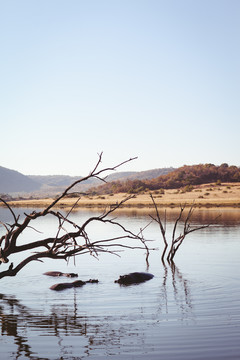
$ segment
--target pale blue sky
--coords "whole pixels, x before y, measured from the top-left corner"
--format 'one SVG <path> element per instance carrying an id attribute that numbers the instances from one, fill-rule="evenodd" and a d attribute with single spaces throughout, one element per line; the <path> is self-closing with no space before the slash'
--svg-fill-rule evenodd
<path id="1" fill-rule="evenodd" d="M 209 163 L 220 164 L 224 162 L 240 166 L 240 77 L 240 0 L 27 0 L 0 0 L 0 120 L 1 126 L 0 165 L 28 174 L 55 174 L 86 175 L 95 164 L 99 152 L 104 151 L 103 166 L 113 165 L 135 155 L 139 159 L 123 167 L 122 171 L 137 171 L 165 167 Z"/>

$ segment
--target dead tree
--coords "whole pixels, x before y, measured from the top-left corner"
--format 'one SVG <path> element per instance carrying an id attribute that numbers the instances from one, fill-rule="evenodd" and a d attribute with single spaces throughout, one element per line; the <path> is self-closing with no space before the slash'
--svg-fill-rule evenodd
<path id="1" fill-rule="evenodd" d="M 71 195 L 71 190 L 78 184 L 92 178 L 100 179 L 102 181 L 106 181 L 103 175 L 110 171 L 114 171 L 122 165 L 133 160 L 132 158 L 112 167 L 108 167 L 101 170 L 99 169 L 102 159 L 102 152 L 99 157 L 96 165 L 89 175 L 74 182 L 59 196 L 49 205 L 44 209 L 40 211 L 34 211 L 29 214 L 25 214 L 24 220 L 20 222 L 20 216 L 16 216 L 12 208 L 5 200 L 1 199 L 0 200 L 9 210 L 12 214 L 13 220 L 12 224 L 1 223 L 5 229 L 5 233 L 0 239 L 0 264 L 9 262 L 12 255 L 20 252 L 26 254 L 26 257 L 16 265 L 11 262 L 7 270 L 0 272 L 0 279 L 6 276 L 15 276 L 21 269 L 32 261 L 42 261 L 44 258 L 68 260 L 77 255 L 88 253 L 96 257 L 100 253 L 104 252 L 116 254 L 122 248 L 141 249 L 148 250 L 146 243 L 142 235 L 142 230 L 138 234 L 134 234 L 113 218 L 109 216 L 116 211 L 124 203 L 129 200 L 131 196 L 126 198 L 119 203 L 111 207 L 98 216 L 89 217 L 84 223 L 80 225 L 72 222 L 69 218 L 71 212 L 81 198 L 81 193 L 72 208 L 66 216 L 55 209 L 60 201 L 67 196 Z M 36 220 L 46 216 L 52 216 L 58 219 L 58 230 L 55 236 L 23 244 L 18 241 L 20 235 L 29 227 L 33 228 Z M 114 238 L 113 237 L 91 241 L 88 235 L 88 226 L 93 223 L 99 223 L 110 224 L 120 229 L 122 235 Z M 62 236 L 63 224 L 67 224 L 71 227 L 71 231 L 66 231 Z M 124 243 L 123 239 L 129 239 L 128 243 Z M 34 253 L 28 254 L 30 250 L 34 250 Z M 134 240 L 138 240 L 137 244 Z"/>
<path id="2" fill-rule="evenodd" d="M 190 208 L 184 221 L 183 218 L 183 213 L 186 206 L 181 206 L 179 214 L 175 221 L 173 229 L 171 242 L 170 245 L 170 249 L 166 255 L 166 252 L 169 245 L 166 238 L 166 211 L 165 213 L 164 226 L 161 218 L 154 198 L 151 193 L 150 195 L 155 209 L 156 217 L 150 215 L 151 218 L 159 224 L 160 230 L 163 240 L 164 244 L 164 248 L 161 259 L 164 262 L 166 256 L 168 262 L 173 262 L 174 256 L 175 258 L 176 253 L 183 242 L 187 235 L 193 232 L 209 227 L 212 224 L 208 224 L 195 227 L 192 227 L 190 222 L 194 209 L 194 203 Z M 176 235 L 177 228 L 181 220 L 183 224 L 183 228 L 182 232 L 178 235 Z"/>

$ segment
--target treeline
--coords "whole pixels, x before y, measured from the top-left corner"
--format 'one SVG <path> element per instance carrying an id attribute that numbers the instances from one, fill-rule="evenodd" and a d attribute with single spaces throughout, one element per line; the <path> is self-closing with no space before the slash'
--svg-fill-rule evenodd
<path id="1" fill-rule="evenodd" d="M 150 180 L 137 180 L 113 181 L 90 189 L 92 194 L 107 194 L 123 192 L 133 194 L 149 190 L 170 189 L 174 189 L 210 183 L 233 182 L 240 182 L 240 169 L 236 166 L 230 166 L 225 163 L 219 166 L 215 166 L 214 164 L 202 164 L 190 166 L 185 165 L 169 173 Z"/>

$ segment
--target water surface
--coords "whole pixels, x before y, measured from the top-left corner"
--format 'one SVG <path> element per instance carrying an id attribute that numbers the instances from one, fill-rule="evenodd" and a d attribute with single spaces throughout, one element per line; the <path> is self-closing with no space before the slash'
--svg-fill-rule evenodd
<path id="1" fill-rule="evenodd" d="M 162 264 L 161 259 L 162 242 L 157 224 L 152 224 L 146 231 L 146 237 L 156 240 L 152 243 L 161 249 L 151 253 L 149 270 L 146 266 L 144 251 L 128 250 L 121 254 L 121 258 L 103 253 L 98 260 L 88 255 L 78 257 L 76 267 L 72 260 L 68 265 L 64 262 L 48 260 L 43 263 L 37 262 L 28 265 L 16 277 L 0 279 L 1 359 L 102 359 L 107 357 L 115 359 L 163 359 L 167 360 L 234 359 L 240 359 L 240 288 L 239 265 L 240 243 L 240 211 L 223 210 L 221 220 L 216 221 L 213 227 L 191 234 L 179 250 L 173 265 Z M 43 271 L 58 270 L 65 272 L 77 272 L 80 279 L 99 278 L 99 284 L 87 284 L 81 288 L 70 289 L 60 292 L 51 291 L 48 287 L 57 282 L 73 281 L 69 279 L 56 279 L 44 276 Z M 113 282 L 119 275 L 134 271 L 148 271 L 154 274 L 154 278 L 146 283 L 125 287 Z M 121 213 L 118 218 L 132 230 L 137 230 L 148 222 L 148 215 L 136 213 Z M 43 233 L 40 238 L 56 231 L 54 220 L 46 220 L 38 222 L 38 227 Z M 216 218 L 217 213 L 200 211 L 193 219 L 195 224 L 205 223 Z M 90 230 L 91 236 L 98 238 L 104 236 L 106 229 L 96 226 Z M 30 229 L 20 240 L 23 242 L 39 238 L 39 234 Z M 73 214 L 74 220 L 81 221 L 94 213 L 81 211 Z M 1 218 L 7 221 L 9 214 L 0 208 Z M 174 213 L 167 225 L 170 231 L 173 224 Z M 114 237 L 114 229 L 110 229 Z"/>

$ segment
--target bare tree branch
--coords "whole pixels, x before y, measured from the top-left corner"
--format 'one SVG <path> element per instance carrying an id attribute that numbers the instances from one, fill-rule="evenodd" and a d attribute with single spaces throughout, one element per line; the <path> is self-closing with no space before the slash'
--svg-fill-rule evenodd
<path id="1" fill-rule="evenodd" d="M 156 203 L 151 193 L 150 196 L 153 202 L 155 210 L 157 217 L 157 219 L 154 218 L 150 215 L 151 218 L 156 221 L 159 225 L 162 236 L 164 243 L 164 248 L 161 259 L 163 260 L 165 256 L 165 254 L 167 250 L 168 244 L 166 238 L 166 215 L 165 218 L 165 226 L 163 226 L 158 209 Z"/>
<path id="2" fill-rule="evenodd" d="M 49 205 L 41 211 L 34 211 L 29 214 L 25 214 L 25 217 L 21 223 L 8 203 L 4 200 L 0 199 L 10 211 L 14 220 L 11 225 L 3 224 L 7 233 L 0 238 L 0 263 L 7 263 L 13 254 L 20 253 L 26 254 L 26 257 L 15 266 L 12 262 L 8 269 L 0 272 L 0 279 L 6 276 L 14 276 L 25 266 L 33 261 L 42 261 L 44 258 L 68 260 L 77 255 L 88 253 L 97 258 L 99 253 L 105 252 L 116 255 L 120 248 L 135 249 L 146 249 L 149 256 L 149 249 L 143 236 L 143 230 L 136 234 L 126 228 L 114 218 L 109 217 L 127 201 L 133 197 L 131 196 L 127 197 L 117 204 L 105 210 L 102 214 L 90 217 L 81 225 L 73 222 L 69 217 L 75 207 L 81 199 L 80 196 L 65 216 L 58 211 L 52 209 L 57 205 L 61 199 L 65 198 L 76 185 L 91 178 L 97 178 L 103 181 L 106 181 L 102 176 L 107 172 L 116 170 L 121 166 L 135 159 L 131 158 L 114 166 L 99 169 L 102 159 L 102 153 L 100 153 L 96 164 L 93 170 L 85 177 L 77 180 L 65 189 L 61 195 L 59 196 Z M 38 231 L 34 225 L 36 220 L 46 216 L 52 216 L 56 218 L 58 222 L 58 227 L 55 236 L 45 238 L 23 244 L 18 241 L 20 236 L 28 227 Z M 88 234 L 88 227 L 94 223 L 101 223 L 109 225 L 119 229 L 122 235 L 98 240 L 91 240 Z M 36 250 L 33 254 L 28 252 L 32 250 Z M 67 230 L 65 224 L 72 229 Z M 148 262 L 148 255 L 146 259 Z"/>
<path id="3" fill-rule="evenodd" d="M 0 198 L 0 201 L 4 203 L 7 207 L 13 216 L 15 224 L 17 224 L 17 218 L 11 207 L 9 205 L 4 199 Z"/>
<path id="4" fill-rule="evenodd" d="M 212 223 L 205 225 L 195 227 L 191 227 L 190 221 L 194 210 L 194 202 L 188 211 L 187 215 L 184 221 L 183 228 L 183 232 L 176 236 L 177 226 L 178 228 L 179 223 L 182 219 L 183 213 L 185 209 L 185 205 L 180 207 L 180 211 L 175 221 L 172 233 L 172 237 L 170 249 L 167 255 L 167 261 L 172 263 L 177 251 L 183 242 L 186 236 L 191 233 L 209 227 Z M 163 263 L 165 257 L 168 244 L 166 237 L 166 228 L 164 228 L 161 219 L 157 206 L 152 194 L 149 194 L 153 202 L 157 218 L 150 215 L 151 218 L 156 221 L 159 225 L 160 229 L 163 239 L 165 245 L 163 250 L 161 259 Z M 166 218 L 166 211 L 165 213 L 165 220 Z"/>

